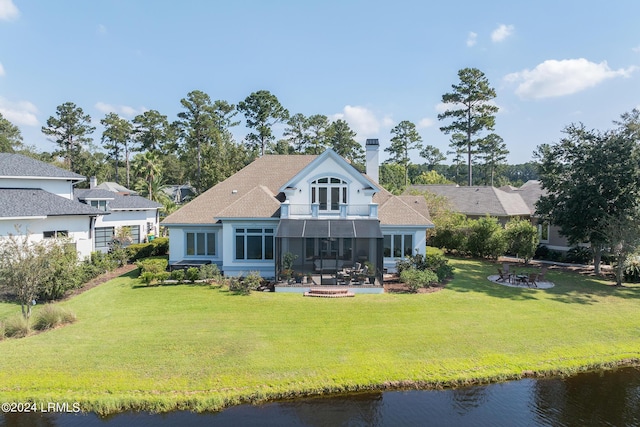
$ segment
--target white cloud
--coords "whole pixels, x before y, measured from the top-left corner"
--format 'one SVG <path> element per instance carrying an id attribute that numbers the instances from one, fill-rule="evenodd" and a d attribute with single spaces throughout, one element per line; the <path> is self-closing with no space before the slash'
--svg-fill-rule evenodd
<path id="1" fill-rule="evenodd" d="M 433 119 L 429 118 L 424 118 L 420 120 L 417 125 L 418 128 L 427 128 L 433 126 L 435 122 Z"/>
<path id="2" fill-rule="evenodd" d="M 103 35 L 107 34 L 107 29 L 105 25 L 101 24 L 99 24 L 97 28 L 97 33 L 101 35 Z"/>
<path id="3" fill-rule="evenodd" d="M 0 64 L 0 76 L 4 76 L 6 74 L 5 71 L 5 70 L 3 66 L 1 62 Z"/>
<path id="4" fill-rule="evenodd" d="M 334 114 L 331 118 L 335 120 L 340 119 L 345 120 L 353 130 L 357 133 L 359 137 L 378 136 L 382 124 L 386 126 L 392 120 L 388 117 L 383 118 L 382 121 L 377 118 L 374 113 L 365 107 L 346 105 L 341 113 Z"/>
<path id="5" fill-rule="evenodd" d="M 492 32 L 491 36 L 492 42 L 501 42 L 514 33 L 514 25 L 506 25 L 502 24 Z"/>
<path id="6" fill-rule="evenodd" d="M 640 45 L 637 46 L 633 48 L 632 49 L 633 52 L 640 53 Z"/>
<path id="7" fill-rule="evenodd" d="M 442 113 L 446 111 L 451 108 L 451 106 L 450 104 L 446 104 L 442 102 L 439 102 L 435 107 L 435 111 L 438 113 Z M 461 104 L 460 106 L 462 106 Z"/>
<path id="8" fill-rule="evenodd" d="M 0 20 L 10 21 L 18 18 L 20 14 L 18 8 L 14 5 L 12 0 L 0 0 Z"/>
<path id="9" fill-rule="evenodd" d="M 123 116 L 131 118 L 142 113 L 147 110 L 145 107 L 136 108 L 124 105 L 115 105 L 109 104 L 102 102 L 97 102 L 94 106 L 97 110 L 101 112 L 106 114 L 111 113 L 116 113 Z"/>
<path id="10" fill-rule="evenodd" d="M 466 44 L 469 48 L 470 47 L 474 46 L 477 42 L 477 33 L 473 32 L 469 32 L 466 42 Z"/>
<path id="11" fill-rule="evenodd" d="M 36 116 L 38 111 L 34 104 L 27 101 L 11 102 L 0 96 L 0 112 L 4 117 L 15 125 L 36 126 L 40 126 Z"/>
<path id="12" fill-rule="evenodd" d="M 599 63 L 591 62 L 583 58 L 578 59 L 556 60 L 547 60 L 537 66 L 532 70 L 526 69 L 522 71 L 506 75 L 503 80 L 513 83 L 519 83 L 515 91 L 519 97 L 537 99 L 562 96 L 573 94 L 597 85 L 607 79 L 619 77 L 628 77 L 638 68 L 633 66 L 626 69 L 611 70 L 606 61 Z"/>

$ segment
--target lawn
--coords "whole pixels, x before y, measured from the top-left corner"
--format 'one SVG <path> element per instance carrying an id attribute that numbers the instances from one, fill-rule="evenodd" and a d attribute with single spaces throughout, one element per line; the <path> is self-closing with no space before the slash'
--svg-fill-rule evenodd
<path id="1" fill-rule="evenodd" d="M 613 288 L 606 282 L 572 273 L 550 271 L 547 277 L 557 285 L 549 290 L 509 288 L 485 280 L 496 271 L 494 263 L 453 259 L 457 277 L 442 291 L 428 294 L 358 295 L 354 298 L 336 299 L 304 298 L 298 294 L 254 293 L 248 296 L 233 295 L 223 289 L 193 285 L 137 287 L 137 281 L 129 276 L 120 277 L 62 303 L 78 315 L 77 323 L 23 339 L 7 339 L 0 342 L 0 401 L 26 400 L 80 402 L 85 409 L 106 412 L 125 409 L 219 409 L 225 405 L 268 398 L 402 385 L 428 387 L 517 378 L 525 373 L 572 372 L 586 368 L 640 360 L 640 287 Z M 19 306 L 0 304 L 0 317 L 11 311 L 19 312 Z"/>

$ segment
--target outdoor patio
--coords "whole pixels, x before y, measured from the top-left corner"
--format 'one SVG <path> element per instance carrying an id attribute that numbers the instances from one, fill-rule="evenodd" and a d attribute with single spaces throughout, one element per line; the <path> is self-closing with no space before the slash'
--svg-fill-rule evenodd
<path id="1" fill-rule="evenodd" d="M 488 280 L 494 283 L 499 284 L 505 286 L 519 288 L 542 289 L 547 289 L 551 288 L 555 286 L 553 282 L 547 281 L 536 281 L 535 286 L 526 282 L 522 281 L 514 280 L 499 280 L 501 279 L 500 275 L 492 275 L 487 277 Z"/>

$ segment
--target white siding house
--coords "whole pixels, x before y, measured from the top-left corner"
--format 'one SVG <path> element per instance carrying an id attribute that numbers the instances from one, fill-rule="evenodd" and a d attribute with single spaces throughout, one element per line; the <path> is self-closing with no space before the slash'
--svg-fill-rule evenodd
<path id="1" fill-rule="evenodd" d="M 89 256 L 93 248 L 93 231 L 96 219 L 107 213 L 78 202 L 73 197 L 73 188 L 76 183 L 86 180 L 83 176 L 19 154 L 0 153 L 0 238 L 5 238 L 8 234 L 29 233 L 32 239 L 39 240 L 48 238 L 67 237 L 74 243 L 81 257 Z"/>
<path id="2" fill-rule="evenodd" d="M 177 266 L 211 262 L 217 264 L 225 275 L 236 276 L 258 271 L 265 278 L 280 278 L 283 272 L 283 257 L 289 253 L 295 256 L 293 268 L 297 272 L 333 276 L 341 269 L 367 263 L 373 266 L 379 287 L 385 270 L 393 270 L 398 259 L 410 254 L 425 253 L 425 231 L 432 226 L 424 198 L 413 196 L 393 196 L 370 177 L 378 172 L 377 155 L 368 154 L 367 175 L 361 173 L 342 157 L 330 149 L 319 155 L 269 155 L 261 157 L 234 175 L 205 192 L 165 219 L 162 224 L 170 230 L 170 265 Z M 378 140 L 367 140 L 367 152 L 378 151 Z"/>

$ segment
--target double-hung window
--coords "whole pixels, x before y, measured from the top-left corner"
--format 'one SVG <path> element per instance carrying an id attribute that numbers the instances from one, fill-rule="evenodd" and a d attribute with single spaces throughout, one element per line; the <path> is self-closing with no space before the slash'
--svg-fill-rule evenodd
<path id="1" fill-rule="evenodd" d="M 274 257 L 274 228 L 237 228 L 235 231 L 235 259 L 240 260 L 272 260 Z"/>

